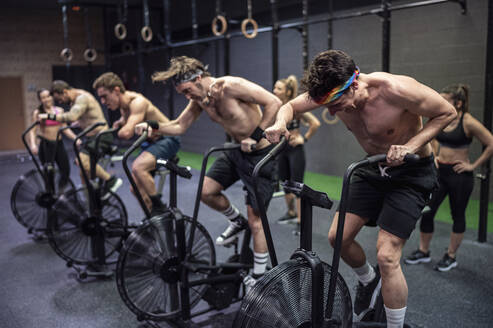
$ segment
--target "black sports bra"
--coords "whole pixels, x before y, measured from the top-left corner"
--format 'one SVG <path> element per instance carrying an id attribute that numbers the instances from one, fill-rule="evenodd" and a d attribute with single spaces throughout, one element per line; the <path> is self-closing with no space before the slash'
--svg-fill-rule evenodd
<path id="1" fill-rule="evenodd" d="M 464 113 L 462 113 L 460 120 L 455 129 L 449 132 L 442 131 L 436 136 L 436 140 L 443 146 L 450 148 L 467 148 L 472 141 L 472 138 L 466 136 L 463 126 L 463 121 Z"/>
<path id="2" fill-rule="evenodd" d="M 293 120 L 287 124 L 287 130 L 294 130 L 299 128 L 300 126 L 300 120 L 298 119 L 294 119 L 296 120 Z"/>

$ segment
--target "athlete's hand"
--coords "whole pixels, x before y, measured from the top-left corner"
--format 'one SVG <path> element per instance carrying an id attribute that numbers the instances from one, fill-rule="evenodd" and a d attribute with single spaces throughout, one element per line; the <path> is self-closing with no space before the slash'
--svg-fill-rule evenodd
<path id="1" fill-rule="evenodd" d="M 452 164 L 454 164 L 453 169 L 456 173 L 460 173 L 473 171 L 474 169 L 471 163 L 463 161 L 456 161 Z"/>
<path id="2" fill-rule="evenodd" d="M 290 133 L 289 132 L 286 128 L 285 124 L 279 124 L 277 121 L 274 125 L 266 129 L 264 132 L 268 141 L 271 143 L 278 143 L 280 139 L 280 136 L 283 135 L 289 140 Z"/>
<path id="3" fill-rule="evenodd" d="M 152 135 L 153 130 L 149 125 L 148 123 L 144 122 L 142 123 L 140 123 L 135 126 L 135 133 L 138 135 L 142 135 L 145 130 L 146 132 L 146 128 L 148 132 L 148 137 L 149 139 Z"/>
<path id="4" fill-rule="evenodd" d="M 116 129 L 120 127 L 121 125 L 122 127 L 122 123 L 124 123 L 119 120 L 118 120 L 114 122 L 113 121 L 112 128 Z"/>
<path id="5" fill-rule="evenodd" d="M 403 164 L 405 155 L 413 152 L 410 147 L 403 145 L 392 145 L 389 150 L 387 154 L 387 162 L 389 166 L 397 166 Z"/>
<path id="6" fill-rule="evenodd" d="M 248 153 L 252 152 L 252 146 L 257 144 L 257 143 L 254 139 L 250 138 L 246 138 L 241 141 L 241 150 L 244 152 Z"/>
<path id="7" fill-rule="evenodd" d="M 45 120 L 48 118 L 48 114 L 46 113 L 41 113 L 43 114 L 38 114 L 37 119 L 38 121 Z"/>
<path id="8" fill-rule="evenodd" d="M 31 147 L 30 148 L 30 149 L 33 154 L 34 155 L 38 155 L 38 146 L 36 145 Z"/>

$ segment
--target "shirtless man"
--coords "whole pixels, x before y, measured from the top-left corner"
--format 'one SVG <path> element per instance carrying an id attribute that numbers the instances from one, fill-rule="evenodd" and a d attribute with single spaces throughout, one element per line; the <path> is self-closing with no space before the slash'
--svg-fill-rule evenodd
<path id="1" fill-rule="evenodd" d="M 50 114 L 38 114 L 38 120 L 48 119 L 53 121 L 66 122 L 71 122 L 78 121 L 80 128 L 84 129 L 98 122 L 106 122 L 102 109 L 96 99 L 88 92 L 84 90 L 72 88 L 69 84 L 61 80 L 55 80 L 52 84 L 52 94 L 55 100 L 59 102 L 72 105 L 70 111 L 64 113 Z M 82 146 L 80 154 L 82 168 L 86 171 L 88 176 L 90 173 L 90 159 L 89 154 L 95 151 L 95 143 L 96 135 L 100 132 L 108 129 L 108 124 L 96 128 L 88 134 L 86 139 Z M 104 190 L 102 199 L 107 199 L 110 195 L 108 191 L 114 192 L 122 185 L 122 180 L 109 174 L 99 165 L 96 166 L 96 176 L 104 181 Z M 110 133 L 100 137 L 99 150 L 103 152 L 108 152 L 113 142 L 113 137 Z"/>
<path id="2" fill-rule="evenodd" d="M 258 85 L 238 77 L 227 76 L 219 78 L 212 77 L 201 62 L 193 58 L 183 56 L 172 59 L 170 67 L 167 71 L 154 73 L 153 81 L 166 81 L 172 78 L 177 92 L 183 95 L 190 101 L 177 119 L 165 124 L 159 124 L 159 134 L 182 135 L 204 111 L 228 133 L 236 142 L 241 143 L 241 150 L 229 151 L 219 156 L 206 174 L 202 191 L 202 201 L 212 208 L 224 214 L 230 221 L 229 227 L 216 239 L 216 244 L 225 245 L 233 241 L 237 234 L 249 225 L 253 236 L 254 260 L 253 275 L 245 278 L 244 282 L 248 289 L 265 273 L 268 256 L 266 242 L 253 190 L 252 173 L 255 164 L 273 147 L 262 135 L 264 129 L 273 122 L 281 103 L 277 97 Z M 239 179 L 243 181 L 247 191 L 246 199 L 248 222 L 222 192 Z M 277 163 L 271 161 L 259 175 L 259 191 L 267 208 L 274 190 Z M 146 124 L 141 124 L 136 127 L 139 134 L 146 128 Z M 252 145 L 256 145 L 255 151 L 250 150 Z M 263 114 L 259 106 L 264 108 Z"/>
<path id="3" fill-rule="evenodd" d="M 134 130 L 136 125 L 147 120 L 162 123 L 166 123 L 170 120 L 155 106 L 146 98 L 142 95 L 132 91 L 126 90 L 122 81 L 117 75 L 111 72 L 108 72 L 103 74 L 94 81 L 93 86 L 100 98 L 102 104 L 107 106 L 111 110 L 120 110 L 121 118 L 113 123 L 113 127 L 122 127 L 118 132 L 118 137 L 127 140 L 134 136 Z M 134 161 L 132 165 L 132 174 L 146 205 L 151 210 L 151 216 L 157 215 L 165 211 L 166 207 L 161 200 L 161 195 L 157 193 L 152 173 L 156 168 L 156 159 L 169 159 L 175 156 L 180 146 L 180 141 L 179 137 L 165 137 L 157 135 L 145 142 L 142 146 L 143 151 Z"/>
<path id="4" fill-rule="evenodd" d="M 332 115 L 337 115 L 354 135 L 364 150 L 370 155 L 387 153 L 387 161 L 364 169 L 356 170 L 352 179 L 341 251 L 342 258 L 358 276 L 359 282 L 354 308 L 356 314 L 362 316 L 370 306 L 371 295 L 377 292 L 381 274 L 381 290 L 383 295 L 387 319 L 387 327 L 403 327 L 408 293 L 406 281 L 400 266 L 402 248 L 409 237 L 436 182 L 436 171 L 429 142 L 457 116 L 455 109 L 436 92 L 410 77 L 379 72 L 368 74 L 360 73 L 350 56 L 341 51 L 329 50 L 316 56 L 304 78 L 303 83 L 308 91 L 287 103 L 278 112 L 275 124 L 265 131 L 269 141 L 278 143 L 280 135 L 290 136 L 285 124 L 292 120 L 294 114 L 300 114 L 325 105 Z M 365 224 L 380 226 L 377 243 L 377 258 L 379 271 L 368 264 L 362 247 L 355 241 L 355 237 Z M 336 213 L 329 232 L 330 243 L 334 245 L 339 212 Z M 417 154 L 421 159 L 416 163 L 403 163 L 404 156 L 409 153 Z M 421 116 L 428 117 L 427 123 L 423 125 Z"/>

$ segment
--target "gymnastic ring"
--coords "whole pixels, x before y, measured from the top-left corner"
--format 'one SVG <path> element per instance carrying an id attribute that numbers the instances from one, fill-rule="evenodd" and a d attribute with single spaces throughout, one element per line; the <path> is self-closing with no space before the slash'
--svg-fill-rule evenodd
<path id="1" fill-rule="evenodd" d="M 122 40 L 126 38 L 127 34 L 127 30 L 125 25 L 121 23 L 119 23 L 115 25 L 114 30 L 115 35 L 117 39 Z"/>
<path id="2" fill-rule="evenodd" d="M 214 17 L 212 21 L 212 31 L 215 36 L 219 36 L 223 35 L 226 31 L 228 26 L 226 19 L 223 15 L 218 15 Z M 217 26 L 218 20 L 221 24 L 221 28 L 218 32 Z"/>
<path id="3" fill-rule="evenodd" d="M 127 41 L 122 44 L 122 52 L 124 53 L 128 53 L 133 52 L 134 48 L 133 49 L 133 45 L 132 43 Z"/>
<path id="4" fill-rule="evenodd" d="M 88 48 L 84 51 L 83 56 L 84 54 L 84 59 L 88 62 L 93 62 L 96 60 L 97 56 L 97 51 L 93 48 Z"/>
<path id="5" fill-rule="evenodd" d="M 256 37 L 258 33 L 258 25 L 256 21 L 254 19 L 250 18 L 247 18 L 243 20 L 241 24 L 241 30 L 243 34 L 246 38 L 252 39 Z M 246 30 L 246 28 L 249 23 L 252 24 L 253 28 L 253 30 L 251 34 L 248 34 Z"/>
<path id="6" fill-rule="evenodd" d="M 60 52 L 60 56 L 62 60 L 66 62 L 70 62 L 73 58 L 73 53 L 71 49 L 69 48 L 65 48 Z"/>
<path id="7" fill-rule="evenodd" d="M 143 26 L 140 32 L 142 37 L 142 38 L 145 42 L 149 42 L 151 41 L 153 37 L 153 33 L 151 27 L 149 26 Z"/>
<path id="8" fill-rule="evenodd" d="M 324 121 L 326 123 L 330 125 L 336 124 L 339 120 L 339 117 L 337 116 L 336 115 L 334 119 L 330 119 L 328 118 L 328 114 L 329 112 L 327 108 L 326 107 L 322 113 L 322 118 Z"/>

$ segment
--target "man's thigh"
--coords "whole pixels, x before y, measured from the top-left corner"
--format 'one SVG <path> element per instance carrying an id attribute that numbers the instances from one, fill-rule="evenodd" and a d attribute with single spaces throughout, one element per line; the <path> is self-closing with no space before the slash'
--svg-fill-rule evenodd
<path id="1" fill-rule="evenodd" d="M 137 170 L 151 171 L 155 169 L 156 169 L 156 158 L 152 153 L 145 151 L 144 151 L 134 160 L 133 164 L 133 168 Z"/>
<path id="2" fill-rule="evenodd" d="M 380 227 L 386 231 L 400 238 L 407 240 L 415 228 L 416 223 L 421 216 L 421 213 L 426 201 L 429 196 L 429 193 L 420 191 L 412 188 L 397 188 L 386 194 L 385 200 L 377 222 Z"/>

